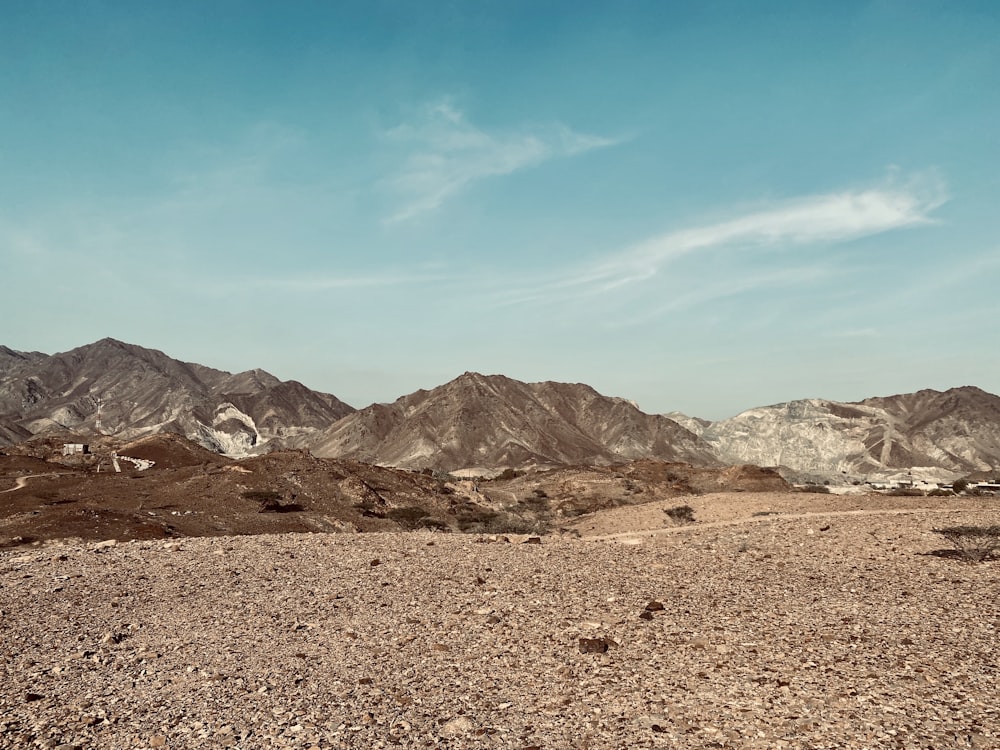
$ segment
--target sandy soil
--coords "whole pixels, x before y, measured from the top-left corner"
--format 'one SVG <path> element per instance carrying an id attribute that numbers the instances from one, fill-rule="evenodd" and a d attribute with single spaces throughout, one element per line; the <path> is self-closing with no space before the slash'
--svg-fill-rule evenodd
<path id="1" fill-rule="evenodd" d="M 394 747 L 503 748 L 990 748 L 1000 746 L 1000 711 L 997 706 L 998 562 L 971 565 L 931 553 L 948 545 L 931 528 L 960 523 L 1000 524 L 995 498 L 968 509 L 885 507 L 885 513 L 791 517 L 804 512 L 839 513 L 846 499 L 821 496 L 739 496 L 692 498 L 699 523 L 674 531 L 606 540 L 544 537 L 538 545 L 456 534 L 293 534 L 34 547 L 0 551 L 0 748 L 365 748 Z M 625 508 L 592 520 L 594 533 L 620 533 L 622 511 L 641 519 L 640 508 Z M 891 498 L 886 503 L 926 503 L 929 498 Z M 779 511 L 791 515 L 752 516 L 759 511 Z"/>

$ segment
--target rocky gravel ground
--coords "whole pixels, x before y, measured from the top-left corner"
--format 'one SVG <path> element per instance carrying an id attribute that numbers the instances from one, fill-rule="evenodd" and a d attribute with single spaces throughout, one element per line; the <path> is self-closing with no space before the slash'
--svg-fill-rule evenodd
<path id="1" fill-rule="evenodd" d="M 546 536 L 537 541 L 448 534 L 304 534 L 44 546 L 0 551 L 0 748 L 379 748 L 388 747 L 509 748 L 1000 748 L 1000 667 L 996 649 L 1000 624 L 1000 561 L 974 565 L 930 553 L 948 546 L 931 528 L 954 524 L 1000 524 L 998 510 L 795 518 L 765 517 L 743 525 L 688 527 L 679 532 L 613 542 Z"/>

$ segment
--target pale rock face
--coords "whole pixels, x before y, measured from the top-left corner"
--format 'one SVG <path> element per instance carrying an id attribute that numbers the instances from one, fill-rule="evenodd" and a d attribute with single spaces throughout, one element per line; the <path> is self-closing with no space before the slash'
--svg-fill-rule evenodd
<path id="1" fill-rule="evenodd" d="M 699 434 L 725 463 L 750 463 L 762 466 L 781 466 L 807 473 L 885 476 L 901 468 L 931 467 L 937 476 L 951 477 L 973 471 L 1000 469 L 1000 398 L 976 388 L 964 387 L 942 392 L 929 390 L 849 404 L 819 399 L 802 400 L 751 409 L 731 418 L 704 425 Z M 697 427 L 701 422 L 675 414 L 675 421 Z"/>
<path id="2" fill-rule="evenodd" d="M 858 417 L 852 418 L 839 416 L 831 411 L 828 402 L 808 399 L 749 410 L 727 420 L 710 424 L 702 433 L 702 438 L 714 448 L 722 460 L 728 463 L 749 463 L 764 466 L 786 466 L 801 471 L 835 471 L 859 469 L 864 466 L 877 469 L 878 464 L 867 458 L 865 440 L 871 432 L 871 420 Z"/>

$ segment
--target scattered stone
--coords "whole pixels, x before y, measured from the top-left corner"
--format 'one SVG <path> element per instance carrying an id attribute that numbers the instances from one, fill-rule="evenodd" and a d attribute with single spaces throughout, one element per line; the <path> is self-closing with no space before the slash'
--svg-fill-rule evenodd
<path id="1" fill-rule="evenodd" d="M 581 638 L 578 639 L 578 648 L 581 653 L 606 653 L 611 645 L 619 645 L 614 641 L 606 637 L 596 638 Z"/>
<path id="2" fill-rule="evenodd" d="M 443 736 L 453 736 L 466 733 L 472 730 L 474 725 L 471 719 L 464 715 L 460 715 L 445 722 L 442 726 L 440 731 Z"/>
<path id="3" fill-rule="evenodd" d="M 650 612 L 665 611 L 665 606 L 661 602 L 653 600 L 648 603 L 645 607 L 646 611 Z"/>

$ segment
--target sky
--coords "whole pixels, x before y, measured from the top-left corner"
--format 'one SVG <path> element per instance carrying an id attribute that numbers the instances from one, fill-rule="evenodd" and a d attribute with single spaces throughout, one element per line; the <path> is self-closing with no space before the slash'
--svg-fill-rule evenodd
<path id="1" fill-rule="evenodd" d="M 993 2 L 845 2 L 491 1 L 190 2 L 0 1 L 0 343 L 21 351 L 63 352 L 108 336 L 223 370 L 265 369 L 361 407 L 439 385 L 468 370 L 536 381 L 582 382 L 655 413 L 674 411 L 717 420 L 753 407 L 801 398 L 844 400 L 972 384 L 1000 394 L 1000 4 Z"/>

